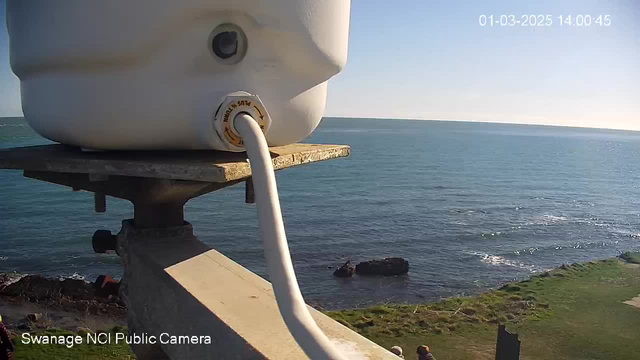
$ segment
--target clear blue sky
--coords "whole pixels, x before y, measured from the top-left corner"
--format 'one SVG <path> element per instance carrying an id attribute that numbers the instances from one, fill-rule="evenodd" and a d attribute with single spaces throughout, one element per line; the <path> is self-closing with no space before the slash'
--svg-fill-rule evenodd
<path id="1" fill-rule="evenodd" d="M 352 8 L 349 59 L 346 69 L 330 82 L 327 116 L 470 120 L 635 129 L 640 131 L 640 0 L 502 0 L 484 1 L 372 0 L 352 0 Z M 0 34 L 0 116 L 20 115 L 19 84 L 8 65 L 6 30 L 2 27 Z M 553 25 L 549 27 L 480 27 L 477 19 L 482 15 L 515 14 L 518 21 L 523 14 L 553 15 Z M 560 26 L 558 15 L 573 15 L 573 23 L 579 14 L 592 16 L 610 15 L 611 26 L 574 27 Z M 4 24 L 4 0 L 0 0 L 1 20 Z"/>

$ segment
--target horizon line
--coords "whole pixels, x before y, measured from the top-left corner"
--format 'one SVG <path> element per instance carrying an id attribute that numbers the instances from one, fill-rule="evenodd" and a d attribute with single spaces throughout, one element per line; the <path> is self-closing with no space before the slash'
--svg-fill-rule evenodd
<path id="1" fill-rule="evenodd" d="M 631 131 L 636 132 L 640 132 L 640 128 L 636 129 L 632 129 L 616 127 L 583 126 L 578 125 L 558 124 L 545 124 L 526 122 L 504 122 L 492 120 L 481 120 L 459 119 L 435 119 L 413 118 L 401 118 L 379 117 L 367 117 L 345 116 L 325 116 L 322 118 L 339 118 L 352 119 L 375 120 L 396 120 L 419 121 L 455 122 L 480 123 L 491 124 L 537 126 L 544 126 L 564 128 L 589 129 L 604 130 Z"/>
<path id="2" fill-rule="evenodd" d="M 507 125 L 539 126 L 555 127 L 559 128 L 582 129 L 608 130 L 623 131 L 640 132 L 640 128 L 634 129 L 610 127 L 587 126 L 560 124 L 545 124 L 525 122 L 506 122 L 486 120 L 460 119 L 435 119 L 413 118 L 402 118 L 380 117 L 368 117 L 346 116 L 324 116 L 321 118 L 340 118 L 349 119 L 372 120 L 386 120 L 391 121 L 395 120 L 414 121 L 425 121 L 448 122 L 477 123 Z M 24 119 L 24 116 L 4 116 L 0 115 L 0 119 L 5 118 L 20 118 Z"/>

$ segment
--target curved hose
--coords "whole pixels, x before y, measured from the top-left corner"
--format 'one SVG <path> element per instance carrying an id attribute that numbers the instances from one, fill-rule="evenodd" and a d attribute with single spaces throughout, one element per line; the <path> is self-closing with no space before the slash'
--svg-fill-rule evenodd
<path id="1" fill-rule="evenodd" d="M 250 162 L 259 222 L 260 234 L 262 240 L 269 277 L 272 285 L 280 312 L 291 334 L 309 358 L 313 360 L 341 360 L 345 359 L 335 348 L 331 342 L 318 327 L 308 310 L 301 293 L 297 282 L 290 255 L 283 223 L 272 162 L 266 141 L 260 127 L 252 117 L 245 113 L 241 113 L 234 118 L 234 125 L 243 140 Z"/>

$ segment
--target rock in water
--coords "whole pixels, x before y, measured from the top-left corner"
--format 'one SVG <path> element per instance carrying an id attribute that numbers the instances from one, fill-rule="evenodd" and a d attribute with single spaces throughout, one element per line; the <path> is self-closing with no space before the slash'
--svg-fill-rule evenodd
<path id="1" fill-rule="evenodd" d="M 372 260 L 359 263 L 356 267 L 356 272 L 361 275 L 376 275 L 389 276 L 405 274 L 409 272 L 409 264 L 407 260 L 400 258 L 392 257 L 394 258 L 387 258 L 380 260 Z"/>
<path id="2" fill-rule="evenodd" d="M 334 271 L 333 275 L 337 277 L 343 277 L 341 278 L 350 277 L 354 275 L 356 271 L 356 267 L 352 264 L 350 260 L 344 264 Z"/>

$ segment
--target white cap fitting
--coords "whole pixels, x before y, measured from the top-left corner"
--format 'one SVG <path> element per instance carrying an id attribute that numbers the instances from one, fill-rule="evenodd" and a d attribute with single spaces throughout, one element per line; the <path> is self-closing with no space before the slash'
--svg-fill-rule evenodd
<path id="1" fill-rule="evenodd" d="M 237 91 L 226 95 L 218 109 L 214 117 L 214 128 L 221 141 L 227 148 L 230 151 L 240 152 L 245 150 L 243 141 L 235 128 L 233 123 L 236 116 L 242 113 L 246 113 L 255 119 L 265 135 L 271 124 L 271 120 L 265 107 L 259 97 L 243 91 Z"/>

